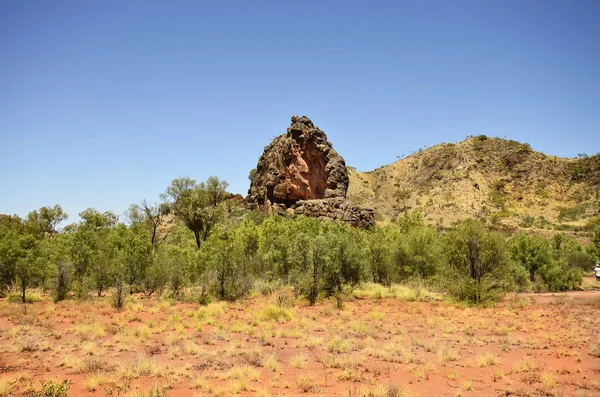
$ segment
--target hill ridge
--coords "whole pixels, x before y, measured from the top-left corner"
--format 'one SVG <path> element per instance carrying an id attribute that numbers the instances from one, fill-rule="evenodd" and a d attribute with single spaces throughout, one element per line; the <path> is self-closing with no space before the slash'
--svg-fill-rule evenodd
<path id="1" fill-rule="evenodd" d="M 404 211 L 419 208 L 427 224 L 445 227 L 452 226 L 457 220 L 467 218 L 482 218 L 494 226 L 514 228 L 521 227 L 545 229 L 556 228 L 568 229 L 581 227 L 600 214 L 600 155 L 565 158 L 534 151 L 529 144 L 507 139 L 478 135 L 468 137 L 459 143 L 442 143 L 420 150 L 393 163 L 379 167 L 371 171 L 361 172 L 352 167 L 348 167 L 350 179 L 348 198 L 357 204 L 371 206 L 375 211 L 377 219 L 381 221 L 393 220 Z"/>

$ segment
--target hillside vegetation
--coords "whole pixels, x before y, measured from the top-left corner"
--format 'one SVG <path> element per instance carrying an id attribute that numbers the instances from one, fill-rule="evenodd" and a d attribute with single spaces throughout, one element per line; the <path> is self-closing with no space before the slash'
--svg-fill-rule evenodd
<path id="1" fill-rule="evenodd" d="M 350 167 L 350 182 L 348 198 L 357 204 L 370 206 L 375 210 L 378 221 L 392 220 L 406 210 L 420 208 L 427 224 L 434 226 L 452 227 L 459 219 L 474 218 L 484 220 L 492 226 L 504 228 L 554 229 L 577 231 L 591 229 L 600 211 L 600 155 L 589 156 L 582 154 L 576 159 L 559 158 L 534 151 L 528 144 L 480 135 L 455 144 L 445 143 L 417 152 L 394 163 L 369 172 L 360 172 Z"/>

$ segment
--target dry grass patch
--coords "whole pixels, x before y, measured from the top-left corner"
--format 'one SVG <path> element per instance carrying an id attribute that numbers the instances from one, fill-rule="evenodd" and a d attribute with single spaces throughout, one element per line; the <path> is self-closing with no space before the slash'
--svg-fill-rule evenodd
<path id="1" fill-rule="evenodd" d="M 293 356 L 290 361 L 290 364 L 293 368 L 302 369 L 306 368 L 308 360 L 307 356 L 303 354 L 300 354 Z"/>
<path id="2" fill-rule="evenodd" d="M 262 367 L 272 372 L 279 372 L 281 368 L 280 363 L 275 353 L 273 353 L 268 356 L 262 359 Z"/>
<path id="3" fill-rule="evenodd" d="M 136 355 L 128 360 L 120 362 L 117 367 L 116 372 L 119 378 L 135 379 L 141 376 L 158 377 L 163 376 L 165 369 L 161 364 L 150 358 L 139 355 Z"/>
<path id="4" fill-rule="evenodd" d="M 481 355 L 477 356 L 477 364 L 480 368 L 484 368 L 492 366 L 495 366 L 500 364 L 500 360 L 493 354 L 488 352 Z"/>
<path id="5" fill-rule="evenodd" d="M 74 327 L 74 331 L 78 338 L 82 342 L 95 339 L 104 337 L 106 333 L 104 328 L 101 324 L 95 323 L 89 324 L 79 324 Z"/>
<path id="6" fill-rule="evenodd" d="M 513 365 L 513 371 L 516 372 L 531 372 L 537 370 L 537 366 L 530 357 L 524 357 L 524 358 L 517 362 Z"/>
<path id="7" fill-rule="evenodd" d="M 281 323 L 293 320 L 292 312 L 286 308 L 273 305 L 269 305 L 260 311 L 259 315 L 259 319 L 265 321 L 275 321 Z"/>
<path id="8" fill-rule="evenodd" d="M 260 375 L 259 371 L 255 368 L 251 366 L 247 365 L 237 366 L 230 369 L 223 374 L 219 376 L 219 379 L 224 380 L 228 380 L 233 379 L 240 380 L 255 381 L 259 379 Z"/>
<path id="9" fill-rule="evenodd" d="M 352 341 L 347 339 L 342 338 L 336 335 L 328 344 L 327 351 L 331 353 L 349 353 L 352 349 Z"/>
<path id="10" fill-rule="evenodd" d="M 449 362 L 456 361 L 460 358 L 456 350 L 447 345 L 440 345 L 437 352 L 438 356 L 438 362 L 441 364 L 445 364 Z"/>
<path id="11" fill-rule="evenodd" d="M 0 397 L 7 397 L 12 395 L 12 391 L 14 388 L 15 390 L 18 385 L 19 380 L 14 378 L 16 377 L 10 376 L 0 376 Z"/>
<path id="12" fill-rule="evenodd" d="M 312 390 L 316 385 L 316 384 L 312 375 L 305 373 L 303 374 L 299 374 L 296 379 L 296 383 L 302 392 L 308 392 Z"/>
<path id="13" fill-rule="evenodd" d="M 109 383 L 111 379 L 107 374 L 103 373 L 97 373 L 89 376 L 85 378 L 84 384 L 84 388 L 88 391 L 92 392 L 98 390 L 105 384 Z"/>

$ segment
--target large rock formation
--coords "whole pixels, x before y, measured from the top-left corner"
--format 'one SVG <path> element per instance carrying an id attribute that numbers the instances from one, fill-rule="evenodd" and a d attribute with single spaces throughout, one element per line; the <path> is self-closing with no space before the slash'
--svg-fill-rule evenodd
<path id="1" fill-rule="evenodd" d="M 374 223 L 373 211 L 355 206 L 345 199 L 349 181 L 344 159 L 334 150 L 325 133 L 317 127 L 306 117 L 293 116 L 287 133 L 275 138 L 265 149 L 257 164 L 256 173 L 251 183 L 247 200 L 249 208 L 260 208 L 267 211 L 288 212 L 295 212 L 324 219 L 342 220 L 355 226 L 368 227 Z"/>

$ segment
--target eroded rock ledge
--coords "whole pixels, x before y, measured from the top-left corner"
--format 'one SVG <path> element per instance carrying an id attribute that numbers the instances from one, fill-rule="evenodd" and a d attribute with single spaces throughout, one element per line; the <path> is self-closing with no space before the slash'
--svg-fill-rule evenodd
<path id="1" fill-rule="evenodd" d="M 294 214 L 303 215 L 312 217 L 316 217 L 323 220 L 337 220 L 342 221 L 352 226 L 362 228 L 369 228 L 374 225 L 374 214 L 372 209 L 364 208 L 355 205 L 340 196 L 335 198 L 311 200 L 301 200 L 297 202 L 294 208 Z"/>
<path id="2" fill-rule="evenodd" d="M 294 115 L 286 134 L 276 137 L 271 144 L 266 147 L 258 162 L 255 175 L 251 183 L 247 198 L 248 208 L 258 208 L 268 211 L 295 213 L 327 219 L 341 220 L 355 226 L 368 227 L 374 223 L 373 211 L 360 208 L 346 200 L 349 179 L 344 159 L 334 150 L 325 133 L 313 124 L 309 118 Z"/>

